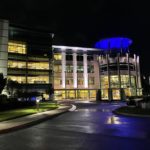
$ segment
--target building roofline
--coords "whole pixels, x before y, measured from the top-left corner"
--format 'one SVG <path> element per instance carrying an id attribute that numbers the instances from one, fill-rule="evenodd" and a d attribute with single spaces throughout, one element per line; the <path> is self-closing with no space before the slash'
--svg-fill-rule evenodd
<path id="1" fill-rule="evenodd" d="M 99 49 L 93 48 L 81 47 L 71 46 L 57 45 L 52 45 L 52 48 L 59 48 L 63 50 L 68 49 L 77 50 L 90 51 L 102 51 Z"/>

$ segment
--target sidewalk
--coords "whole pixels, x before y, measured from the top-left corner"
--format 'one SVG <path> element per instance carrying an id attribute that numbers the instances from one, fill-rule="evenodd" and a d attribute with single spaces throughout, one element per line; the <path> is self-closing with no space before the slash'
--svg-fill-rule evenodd
<path id="1" fill-rule="evenodd" d="M 61 106 L 57 109 L 48 111 L 35 114 L 26 116 L 25 117 L 21 117 L 19 118 L 6 121 L 0 122 L 0 134 L 5 133 L 19 129 L 21 129 L 21 128 L 36 124 L 37 123 L 39 123 L 45 120 L 58 115 L 64 113 L 68 111 L 72 106 Z"/>

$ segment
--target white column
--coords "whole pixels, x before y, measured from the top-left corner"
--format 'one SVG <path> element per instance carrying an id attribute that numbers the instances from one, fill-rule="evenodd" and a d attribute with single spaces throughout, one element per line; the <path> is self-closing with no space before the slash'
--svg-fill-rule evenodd
<path id="1" fill-rule="evenodd" d="M 9 22 L 6 20 L 0 20 L 0 73 L 3 73 L 4 77 L 7 77 L 7 68 L 8 52 L 8 34 Z"/>
<path id="2" fill-rule="evenodd" d="M 138 75 L 138 88 L 141 88 L 141 76 L 140 69 L 139 56 L 137 56 L 137 63 Z"/>
<path id="3" fill-rule="evenodd" d="M 84 80 L 84 87 L 87 88 L 88 88 L 88 76 L 87 63 L 87 54 L 83 54 L 83 63 L 84 75 L 83 74 Z"/>
<path id="4" fill-rule="evenodd" d="M 62 88 L 65 88 L 66 86 L 66 80 L 65 82 L 66 78 L 65 80 L 65 75 L 66 61 L 66 53 L 64 52 L 60 53 L 62 54 Z"/>
<path id="5" fill-rule="evenodd" d="M 77 88 L 77 54 L 75 53 L 73 53 L 73 78 L 74 88 Z"/>

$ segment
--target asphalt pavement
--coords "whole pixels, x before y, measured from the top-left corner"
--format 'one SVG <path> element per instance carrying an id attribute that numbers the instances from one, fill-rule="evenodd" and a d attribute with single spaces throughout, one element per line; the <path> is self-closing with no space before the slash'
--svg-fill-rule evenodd
<path id="1" fill-rule="evenodd" d="M 112 113 L 113 110 L 125 104 L 126 103 L 98 103 L 100 104 L 92 103 L 83 103 L 81 104 L 76 104 L 78 108 L 74 111 L 65 113 L 54 118 L 48 120 L 39 124 L 23 129 L 5 134 L 0 134 L 0 150 L 60 150 L 150 150 L 150 119 L 148 118 L 132 117 L 116 115 Z"/>

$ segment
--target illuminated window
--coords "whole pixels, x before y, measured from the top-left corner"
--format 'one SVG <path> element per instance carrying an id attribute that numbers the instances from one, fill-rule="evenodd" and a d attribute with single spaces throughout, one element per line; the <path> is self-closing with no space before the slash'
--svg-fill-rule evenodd
<path id="1" fill-rule="evenodd" d="M 137 89 L 137 94 L 138 96 L 142 96 L 142 89 Z"/>
<path id="2" fill-rule="evenodd" d="M 65 91 L 64 90 L 60 90 L 60 91 L 55 90 L 54 93 L 54 99 L 57 100 L 61 100 L 65 99 Z"/>
<path id="3" fill-rule="evenodd" d="M 62 80 L 59 78 L 55 78 L 54 81 L 54 85 L 61 85 L 62 84 Z"/>
<path id="4" fill-rule="evenodd" d="M 88 90 L 78 90 L 78 98 L 81 99 L 88 99 L 89 97 L 89 95 Z"/>
<path id="5" fill-rule="evenodd" d="M 54 54 L 54 60 L 62 60 L 62 55 L 60 54 Z"/>
<path id="6" fill-rule="evenodd" d="M 113 100 L 119 100 L 120 98 L 120 90 L 118 89 L 113 89 L 112 92 Z"/>
<path id="7" fill-rule="evenodd" d="M 131 85 L 132 87 L 136 87 L 136 83 L 135 78 L 134 76 L 131 76 Z"/>
<path id="8" fill-rule="evenodd" d="M 8 68 L 26 68 L 26 62 L 18 61 L 16 61 L 8 60 Z"/>
<path id="9" fill-rule="evenodd" d="M 71 65 L 67 65 L 66 68 L 66 72 L 68 73 L 72 73 L 73 71 L 73 66 Z"/>
<path id="10" fill-rule="evenodd" d="M 89 92 L 90 94 L 90 98 L 94 98 L 95 100 L 96 96 L 96 90 L 90 90 Z"/>
<path id="11" fill-rule="evenodd" d="M 117 75 L 113 75 L 115 76 L 110 76 L 111 89 L 112 88 L 119 88 L 119 79 Z"/>
<path id="12" fill-rule="evenodd" d="M 26 44 L 22 42 L 9 42 L 8 45 L 8 52 L 13 53 L 26 54 Z"/>
<path id="13" fill-rule="evenodd" d="M 38 76 L 34 77 L 27 77 L 27 82 L 31 84 L 35 83 L 36 84 L 44 84 L 49 83 L 49 77 L 47 76 Z"/>
<path id="14" fill-rule="evenodd" d="M 75 90 L 66 90 L 66 98 L 71 99 L 72 99 L 76 98 L 75 94 Z"/>
<path id="15" fill-rule="evenodd" d="M 47 62 L 28 62 L 28 69 L 35 69 L 48 70 L 49 68 L 49 63 Z"/>
<path id="16" fill-rule="evenodd" d="M 101 96 L 103 100 L 108 100 L 108 90 L 106 89 L 102 90 L 101 91 Z"/>
<path id="17" fill-rule="evenodd" d="M 58 73 L 62 72 L 62 66 L 60 65 L 55 65 L 54 68 L 54 72 Z"/>
<path id="18" fill-rule="evenodd" d="M 121 88 L 125 88 L 129 87 L 130 83 L 129 85 L 129 76 L 127 75 L 121 75 Z"/>
<path id="19" fill-rule="evenodd" d="M 89 77 L 89 85 L 94 85 L 94 77 Z"/>
<path id="20" fill-rule="evenodd" d="M 24 76 L 8 76 L 8 79 L 15 81 L 17 81 L 19 83 L 26 83 L 26 77 Z"/>
<path id="21" fill-rule="evenodd" d="M 78 78 L 77 81 L 78 81 L 78 85 L 83 85 L 84 80 L 82 79 L 84 78 Z"/>
<path id="22" fill-rule="evenodd" d="M 101 76 L 101 88 L 109 88 L 108 77 L 109 76 Z"/>
<path id="23" fill-rule="evenodd" d="M 73 85 L 73 79 L 71 78 L 67 78 L 66 81 L 66 85 Z"/>

